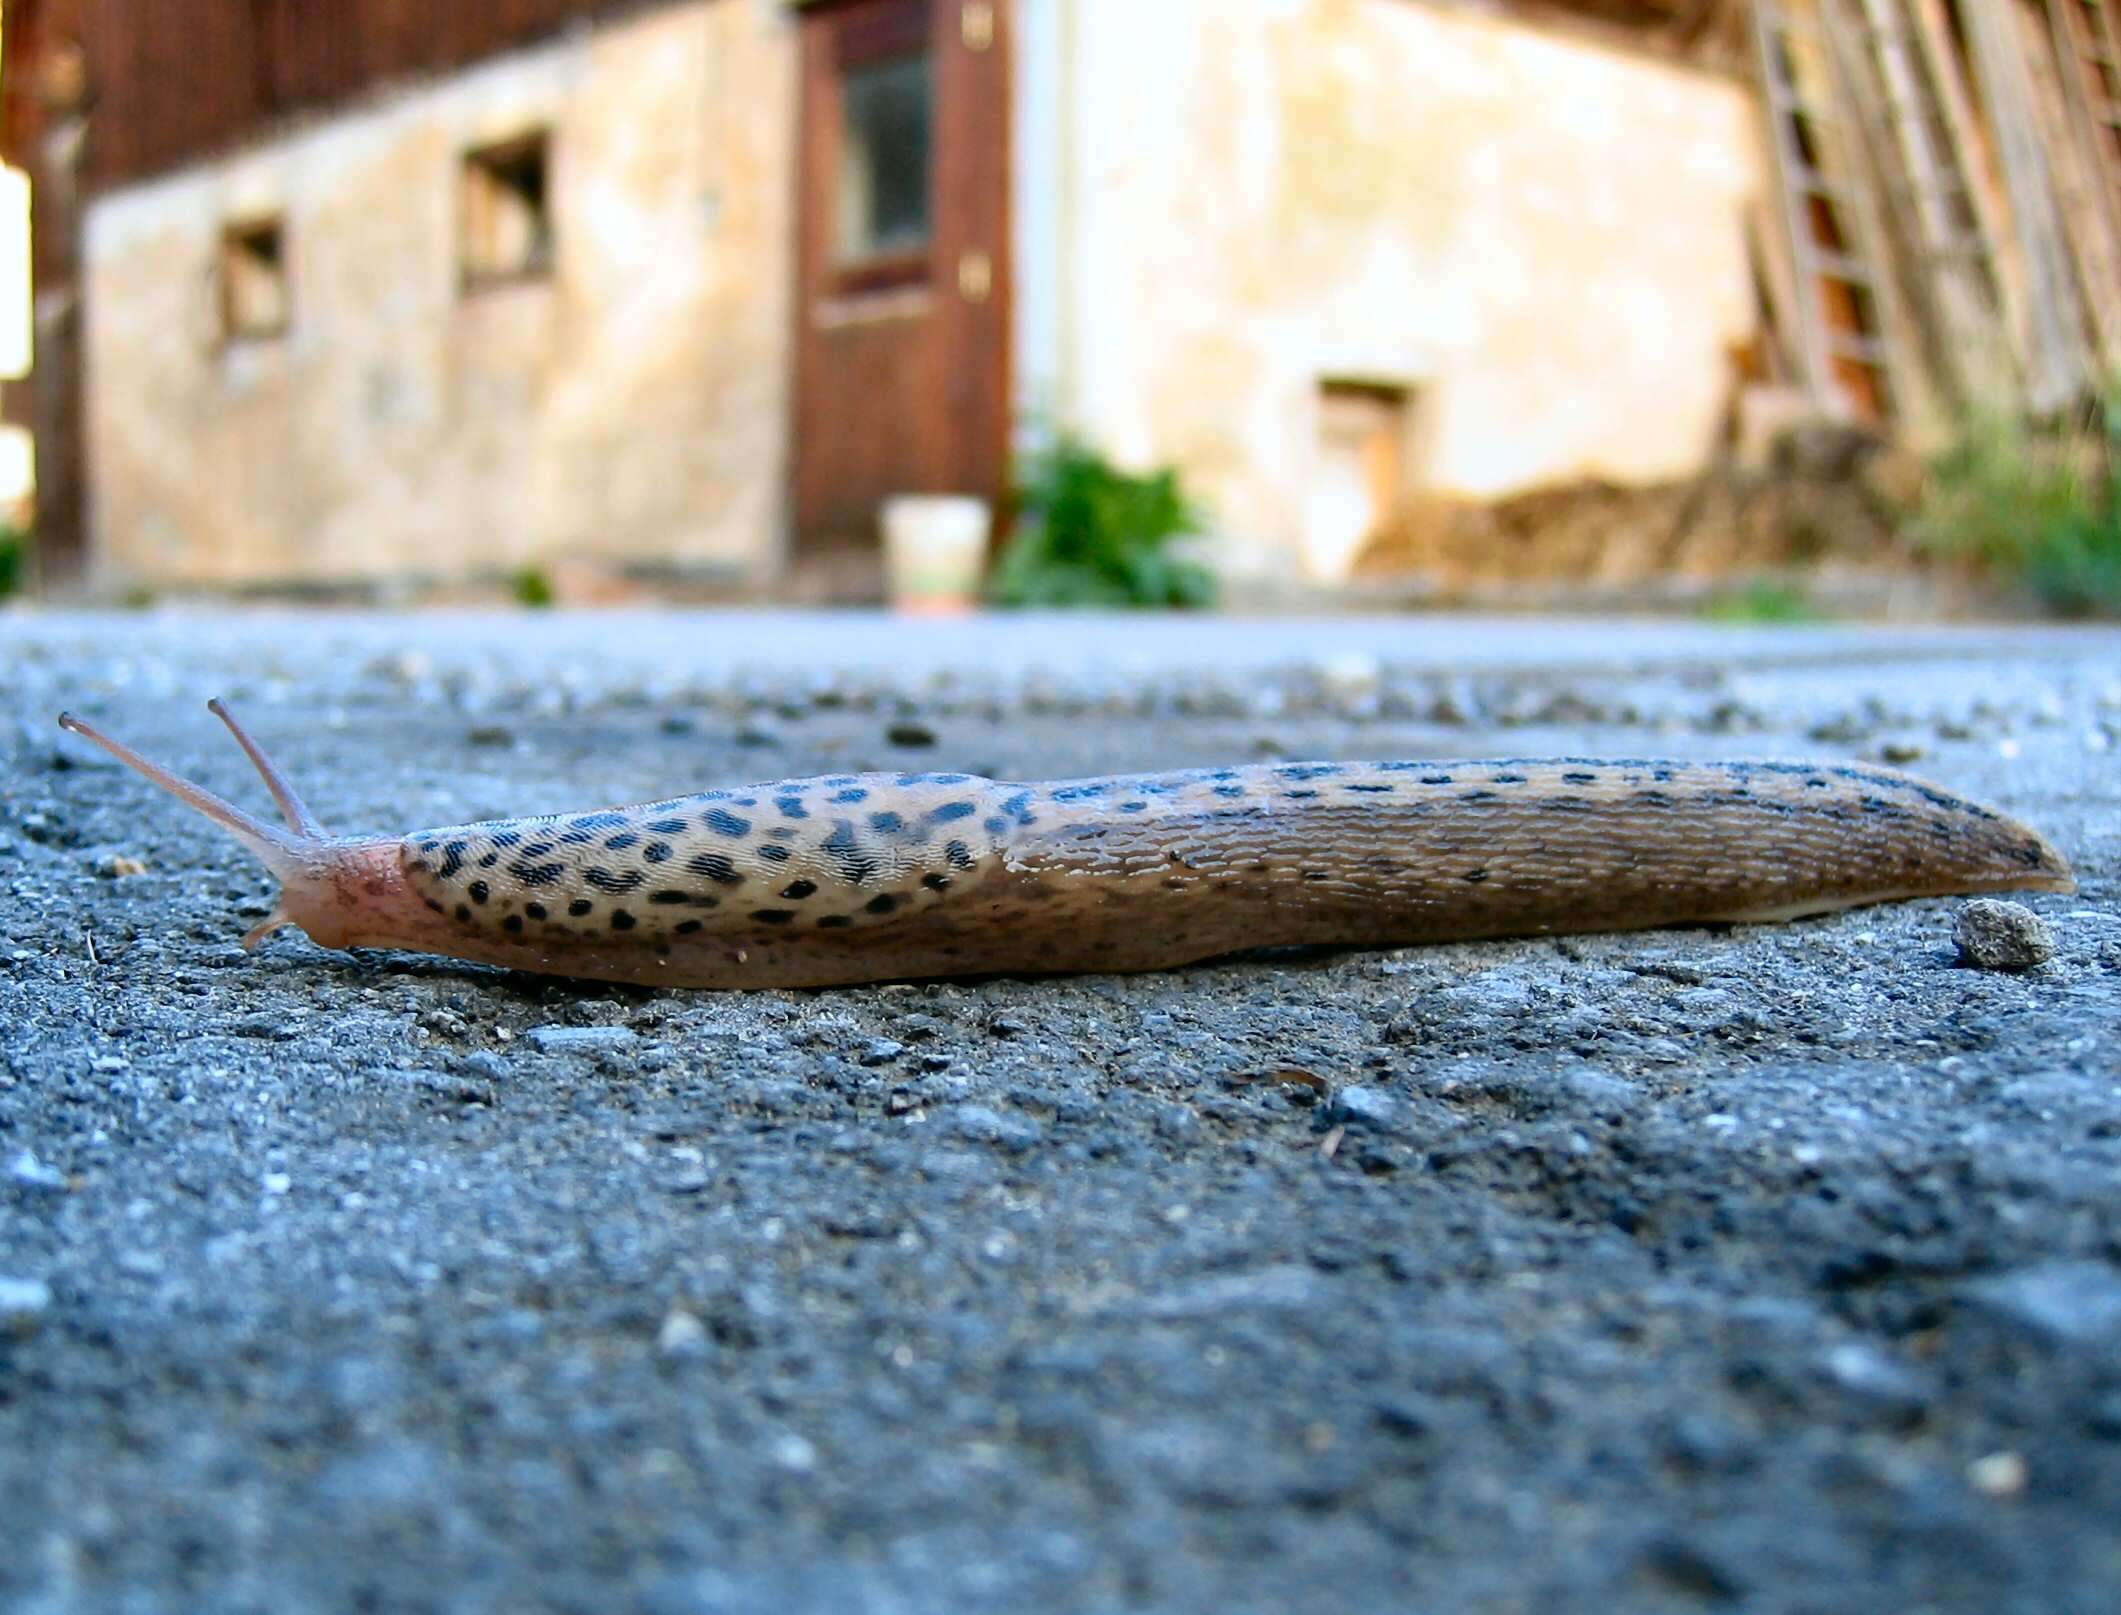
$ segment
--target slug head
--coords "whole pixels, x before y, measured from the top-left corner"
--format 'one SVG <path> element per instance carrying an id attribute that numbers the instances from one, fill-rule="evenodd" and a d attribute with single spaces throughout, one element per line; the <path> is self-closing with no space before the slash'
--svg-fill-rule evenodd
<path id="1" fill-rule="evenodd" d="M 295 924 L 324 947 L 344 947 L 392 932 L 391 918 L 411 903 L 398 868 L 398 842 L 375 839 L 330 838 L 282 773 L 217 698 L 207 706 L 226 725 L 259 772 L 288 825 L 286 830 L 264 823 L 210 791 L 149 760 L 69 712 L 58 715 L 59 726 L 94 743 L 233 835 L 281 882 L 282 891 L 273 913 L 243 938 L 248 949 L 282 927 Z"/>

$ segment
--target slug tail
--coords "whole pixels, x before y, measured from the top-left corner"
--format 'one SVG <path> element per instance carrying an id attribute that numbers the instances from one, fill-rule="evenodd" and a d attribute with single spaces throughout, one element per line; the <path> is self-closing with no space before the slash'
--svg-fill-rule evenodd
<path id="1" fill-rule="evenodd" d="M 72 714 L 62 712 L 57 719 L 60 727 L 91 741 L 234 836 L 284 884 L 305 874 L 311 835 L 293 835 L 259 821 L 217 795 L 155 763 Z M 296 811 L 307 820 L 306 810 L 289 794 Z M 290 823 L 297 823 L 295 813 L 290 813 Z"/>

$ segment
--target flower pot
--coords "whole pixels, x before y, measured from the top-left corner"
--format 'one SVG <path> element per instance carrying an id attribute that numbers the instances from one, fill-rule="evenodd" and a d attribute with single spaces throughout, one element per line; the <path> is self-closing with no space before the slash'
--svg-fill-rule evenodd
<path id="1" fill-rule="evenodd" d="M 969 611 L 978 603 L 985 567 L 991 519 L 989 503 L 977 497 L 953 495 L 897 495 L 883 501 L 881 519 L 887 590 L 893 608 L 910 613 L 933 614 Z"/>

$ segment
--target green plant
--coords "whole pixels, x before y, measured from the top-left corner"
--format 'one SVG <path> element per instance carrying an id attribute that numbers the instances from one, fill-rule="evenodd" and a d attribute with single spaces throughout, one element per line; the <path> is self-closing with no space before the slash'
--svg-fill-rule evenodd
<path id="1" fill-rule="evenodd" d="M 2121 384 L 2116 385 L 2093 416 L 2055 424 L 2034 423 L 2015 411 L 1983 410 L 1971 418 L 1954 442 L 1932 462 L 1913 530 L 1918 542 L 1937 553 L 1963 558 L 2002 579 L 2029 590 L 2051 611 L 2070 616 L 2121 614 Z"/>
<path id="2" fill-rule="evenodd" d="M 1206 567 L 1172 551 L 1173 541 L 1200 531 L 1201 517 L 1170 466 L 1141 476 L 1122 471 L 1084 442 L 1064 434 L 1024 466 L 1013 498 L 1019 514 L 1017 528 L 998 559 L 989 589 L 996 604 L 1019 607 L 1205 607 L 1215 601 L 1215 579 Z"/>
<path id="3" fill-rule="evenodd" d="M 21 528 L 10 522 L 0 523 L 0 598 L 11 596 L 24 586 L 28 564 L 29 535 Z"/>
<path id="4" fill-rule="evenodd" d="M 1752 579 L 1736 589 L 1716 594 L 1703 606 L 1703 615 L 1713 621 L 1738 624 L 1789 624 L 1818 622 L 1821 617 L 1801 586 L 1791 581 L 1765 577 Z"/>
<path id="5" fill-rule="evenodd" d="M 510 579 L 511 592 L 519 605 L 532 609 L 549 608 L 555 604 L 556 592 L 550 576 L 543 568 L 532 565 L 517 570 Z"/>

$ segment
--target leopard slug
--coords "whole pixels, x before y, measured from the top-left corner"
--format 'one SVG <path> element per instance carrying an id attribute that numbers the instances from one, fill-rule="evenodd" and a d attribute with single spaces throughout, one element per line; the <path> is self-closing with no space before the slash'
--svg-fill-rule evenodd
<path id="1" fill-rule="evenodd" d="M 270 826 L 65 713 L 59 720 L 234 834 L 283 885 L 278 904 L 245 945 L 292 924 L 326 947 L 398 947 L 559 976 L 698 988 L 803 987 L 966 975 L 1149 971 L 1267 946 L 1401 944 L 1710 922 L 1779 920 L 1892 899 L 2018 889 L 2074 891 L 2069 865 L 2037 832 L 1984 806 L 1894 770 L 1841 763 L 1558 759 L 1289 763 L 1027 784 L 947 772 L 841 774 L 710 790 L 638 805 L 456 825 L 393 838 L 332 838 L 222 703 L 209 702 L 260 772 L 288 827 Z"/>

